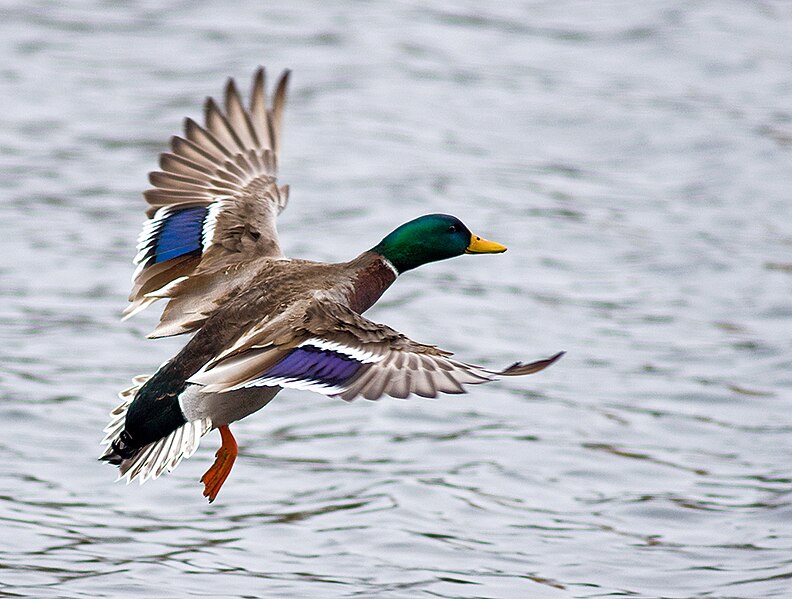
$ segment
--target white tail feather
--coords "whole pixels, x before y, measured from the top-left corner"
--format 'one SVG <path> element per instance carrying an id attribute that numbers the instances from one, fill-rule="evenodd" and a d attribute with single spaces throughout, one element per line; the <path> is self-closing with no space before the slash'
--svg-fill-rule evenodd
<path id="1" fill-rule="evenodd" d="M 198 448 L 200 439 L 213 427 L 208 417 L 186 423 L 166 437 L 147 445 L 131 458 L 122 461 L 119 467 L 119 475 L 117 480 L 126 479 L 128 483 L 137 478 L 141 485 L 149 479 L 157 479 L 164 471 L 171 472 L 184 459 L 193 455 Z M 134 385 L 120 392 L 118 397 L 124 401 L 111 412 L 111 420 L 104 430 L 106 434 L 100 444 L 107 446 L 104 456 L 112 452 L 111 443 L 117 439 L 124 427 L 127 410 L 137 390 L 149 377 L 144 375 L 133 378 Z"/>

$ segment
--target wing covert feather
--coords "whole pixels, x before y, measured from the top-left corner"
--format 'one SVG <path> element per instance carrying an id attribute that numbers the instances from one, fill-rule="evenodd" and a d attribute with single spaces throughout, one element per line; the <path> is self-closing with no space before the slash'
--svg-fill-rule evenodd
<path id="1" fill-rule="evenodd" d="M 451 353 L 433 346 L 416 342 L 385 325 L 374 323 L 343 305 L 325 300 L 316 300 L 300 306 L 277 324 L 265 323 L 253 327 L 230 348 L 189 380 L 204 386 L 206 392 L 221 392 L 261 386 L 278 386 L 309 390 L 350 400 L 360 396 L 373 401 L 387 395 L 397 398 L 406 398 L 412 394 L 432 399 L 441 393 L 465 393 L 464 385 L 487 383 L 505 376 L 517 376 L 537 372 L 556 362 L 564 353 L 528 364 L 517 363 L 503 370 L 493 370 L 451 359 Z"/>

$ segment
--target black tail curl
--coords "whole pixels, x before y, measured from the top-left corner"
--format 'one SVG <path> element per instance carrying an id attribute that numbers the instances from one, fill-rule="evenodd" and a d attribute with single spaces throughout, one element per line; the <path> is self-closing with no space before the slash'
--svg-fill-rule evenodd
<path id="1" fill-rule="evenodd" d="M 123 430 L 117 439 L 113 440 L 105 453 L 99 459 L 114 465 L 119 466 L 122 462 L 135 456 L 142 448 L 133 446 L 132 439 L 127 431 Z"/>

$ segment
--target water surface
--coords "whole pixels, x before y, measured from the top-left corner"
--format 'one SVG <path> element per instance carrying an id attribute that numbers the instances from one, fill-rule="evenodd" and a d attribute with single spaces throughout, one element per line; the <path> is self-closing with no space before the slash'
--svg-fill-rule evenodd
<path id="1" fill-rule="evenodd" d="M 0 595 L 14 597 L 732 597 L 789 597 L 792 577 L 792 207 L 792 11 L 786 2 L 516 2 L 485 5 L 467 2 L 331 3 L 112 3 L 5 2 L 0 21 L 0 178 L 0 424 Z M 292 185 L 291 203 L 278 225 L 288 255 L 325 260 L 345 260 L 375 243 L 395 225 L 426 212 L 453 212 L 478 233 L 511 247 L 503 256 L 467 257 L 432 265 L 404 276 L 369 314 L 423 342 L 437 343 L 469 361 L 496 366 L 568 350 L 565 360 L 537 376 L 480 387 L 462 398 L 348 403 L 286 390 L 265 410 L 234 427 L 242 453 L 216 504 L 206 505 L 198 480 L 213 458 L 217 434 L 172 474 L 146 486 L 114 484 L 115 471 L 96 461 L 99 440 L 117 391 L 179 350 L 183 339 L 147 341 L 157 310 L 121 324 L 148 172 L 185 115 L 198 116 L 204 95 L 219 93 L 227 75 L 246 79 L 258 64 L 295 70 L 286 119 L 282 179 Z"/>

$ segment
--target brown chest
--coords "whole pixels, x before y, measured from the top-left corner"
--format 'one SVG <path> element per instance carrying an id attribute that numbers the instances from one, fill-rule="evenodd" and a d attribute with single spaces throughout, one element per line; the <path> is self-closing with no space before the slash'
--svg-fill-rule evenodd
<path id="1" fill-rule="evenodd" d="M 352 281 L 352 285 L 349 297 L 349 307 L 358 313 L 362 313 L 376 303 L 385 291 L 396 280 L 396 274 L 392 268 L 380 258 L 375 260 L 358 270 Z"/>

